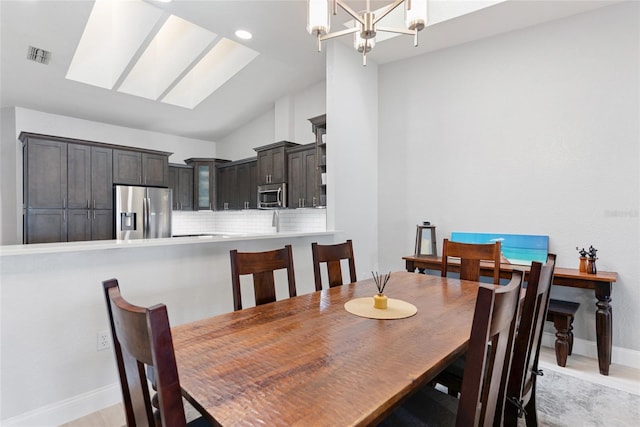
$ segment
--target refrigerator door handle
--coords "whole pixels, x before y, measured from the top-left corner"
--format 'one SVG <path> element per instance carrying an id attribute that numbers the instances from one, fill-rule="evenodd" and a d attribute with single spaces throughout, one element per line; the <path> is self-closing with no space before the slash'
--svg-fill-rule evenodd
<path id="1" fill-rule="evenodd" d="M 144 199 L 143 197 L 143 238 L 147 238 L 148 236 L 149 230 L 148 232 L 149 226 L 149 200 L 146 196 Z"/>

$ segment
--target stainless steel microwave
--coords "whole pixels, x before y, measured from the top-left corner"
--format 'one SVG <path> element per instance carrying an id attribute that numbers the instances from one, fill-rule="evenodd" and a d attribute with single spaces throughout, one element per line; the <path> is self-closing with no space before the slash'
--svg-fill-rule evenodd
<path id="1" fill-rule="evenodd" d="M 271 184 L 259 185 L 257 190 L 258 206 L 259 209 L 272 209 L 287 208 L 287 187 L 286 183 L 278 183 L 276 184 Z"/>

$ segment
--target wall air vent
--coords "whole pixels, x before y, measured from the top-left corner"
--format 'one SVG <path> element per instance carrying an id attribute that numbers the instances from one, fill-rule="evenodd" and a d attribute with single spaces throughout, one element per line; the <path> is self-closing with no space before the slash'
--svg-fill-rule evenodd
<path id="1" fill-rule="evenodd" d="M 29 46 L 28 50 L 27 59 L 40 63 L 44 64 L 48 64 L 51 56 L 51 52 L 38 48 L 31 46 Z"/>

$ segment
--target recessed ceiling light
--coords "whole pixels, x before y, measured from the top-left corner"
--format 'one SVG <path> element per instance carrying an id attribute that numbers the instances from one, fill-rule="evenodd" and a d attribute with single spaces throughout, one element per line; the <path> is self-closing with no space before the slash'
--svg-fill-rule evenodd
<path id="1" fill-rule="evenodd" d="M 235 35 L 239 38 L 244 40 L 248 40 L 252 38 L 252 34 L 248 31 L 244 30 L 237 30 L 235 33 Z"/>

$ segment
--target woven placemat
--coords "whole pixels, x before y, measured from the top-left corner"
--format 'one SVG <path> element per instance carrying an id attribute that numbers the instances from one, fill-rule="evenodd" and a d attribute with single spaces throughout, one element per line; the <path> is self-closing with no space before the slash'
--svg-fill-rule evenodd
<path id="1" fill-rule="evenodd" d="M 386 309 L 378 309 L 374 307 L 374 302 L 373 297 L 365 297 L 361 298 L 358 298 L 347 301 L 344 306 L 349 313 L 362 317 L 376 319 L 400 319 L 413 316 L 417 311 L 417 307 L 407 302 L 396 299 L 388 298 L 387 307 Z"/>

